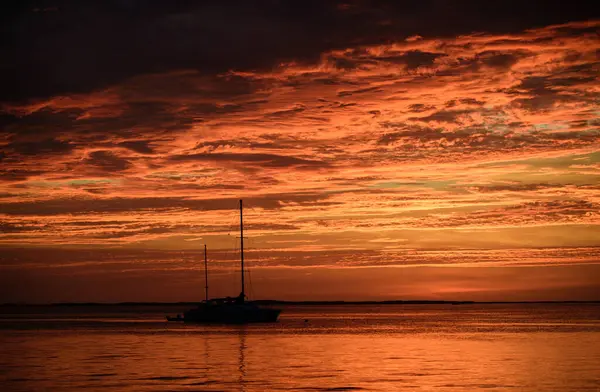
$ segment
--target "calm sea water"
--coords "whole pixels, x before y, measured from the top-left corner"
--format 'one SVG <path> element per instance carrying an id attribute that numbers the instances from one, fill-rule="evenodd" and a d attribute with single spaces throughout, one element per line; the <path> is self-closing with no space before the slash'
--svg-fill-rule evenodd
<path id="1" fill-rule="evenodd" d="M 153 391 L 475 391 L 600 391 L 600 305 L 555 305 L 459 305 L 301 306 L 286 307 L 277 324 L 242 326 L 199 326 L 164 322 L 164 315 L 182 312 L 182 308 L 138 307 L 102 307 L 2 308 L 0 318 L 0 391 L 74 391 L 78 390 Z"/>

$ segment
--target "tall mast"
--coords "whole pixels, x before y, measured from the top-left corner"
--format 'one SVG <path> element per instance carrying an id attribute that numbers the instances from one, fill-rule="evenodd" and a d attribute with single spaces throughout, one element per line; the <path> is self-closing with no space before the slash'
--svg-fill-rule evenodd
<path id="1" fill-rule="evenodd" d="M 242 203 L 242 199 L 240 199 L 240 233 L 241 245 L 240 243 L 241 249 L 240 253 L 241 255 L 241 296 L 243 301 L 245 298 L 245 294 L 244 273 L 244 254 L 243 252 L 244 248 L 244 244 L 243 239 L 244 241 L 243 230 L 243 220 Z"/>
<path id="2" fill-rule="evenodd" d="M 208 282 L 207 263 L 207 247 L 205 243 L 204 248 L 204 257 L 205 277 L 205 300 L 208 301 Z"/>

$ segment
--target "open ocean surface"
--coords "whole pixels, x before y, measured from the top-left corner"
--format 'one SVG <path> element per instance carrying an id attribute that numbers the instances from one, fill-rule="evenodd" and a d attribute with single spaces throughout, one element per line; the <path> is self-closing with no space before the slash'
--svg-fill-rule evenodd
<path id="1" fill-rule="evenodd" d="M 507 305 L 379 305 L 285 306 L 278 323 L 242 326 L 209 326 L 167 323 L 163 316 L 178 314 L 188 307 L 162 306 L 29 307 L 18 309 L 0 306 L 0 391 L 393 391 L 600 391 L 600 304 L 511 304 Z"/>

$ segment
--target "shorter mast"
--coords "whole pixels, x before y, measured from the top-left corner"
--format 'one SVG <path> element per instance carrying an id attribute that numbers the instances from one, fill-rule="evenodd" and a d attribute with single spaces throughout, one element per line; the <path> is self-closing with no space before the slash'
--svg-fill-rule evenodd
<path id="1" fill-rule="evenodd" d="M 205 277 L 205 300 L 208 301 L 208 281 L 207 262 L 207 247 L 205 243 L 204 248 L 204 257 Z"/>

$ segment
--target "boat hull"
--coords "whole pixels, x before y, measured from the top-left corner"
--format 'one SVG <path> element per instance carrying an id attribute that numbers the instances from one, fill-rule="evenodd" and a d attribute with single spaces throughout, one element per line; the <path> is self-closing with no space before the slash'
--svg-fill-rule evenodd
<path id="1" fill-rule="evenodd" d="M 184 312 L 183 317 L 172 320 L 175 321 L 182 321 L 188 323 L 225 324 L 269 323 L 276 322 L 281 311 L 280 309 L 265 308 L 244 304 L 239 305 L 203 306 Z"/>

